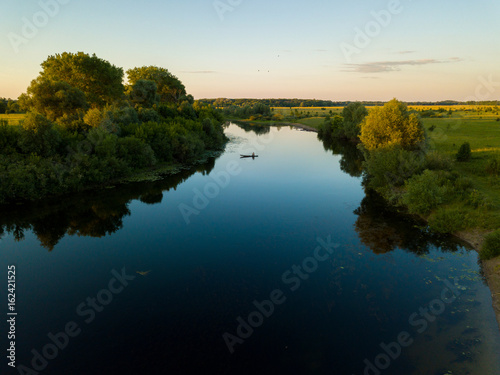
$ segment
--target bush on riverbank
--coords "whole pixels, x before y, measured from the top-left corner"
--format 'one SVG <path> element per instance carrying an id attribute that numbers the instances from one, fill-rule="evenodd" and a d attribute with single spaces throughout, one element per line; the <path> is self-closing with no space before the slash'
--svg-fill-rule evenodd
<path id="1" fill-rule="evenodd" d="M 368 114 L 366 107 L 362 103 L 354 102 L 343 108 L 342 115 L 334 115 L 333 117 L 327 116 L 322 124 L 319 128 L 319 136 L 322 138 L 327 140 L 336 138 L 354 141 L 358 141 L 361 130 L 361 124 Z"/>
<path id="2" fill-rule="evenodd" d="M 485 260 L 494 258 L 495 257 L 500 256 L 500 228 L 486 236 L 480 254 L 481 259 Z"/>
<path id="3" fill-rule="evenodd" d="M 463 230 L 469 227 L 473 224 L 472 220 L 468 212 L 462 208 L 458 207 L 440 207 L 434 212 L 430 215 L 428 221 L 429 229 L 435 232 L 446 234 L 447 233 L 452 233 Z"/>

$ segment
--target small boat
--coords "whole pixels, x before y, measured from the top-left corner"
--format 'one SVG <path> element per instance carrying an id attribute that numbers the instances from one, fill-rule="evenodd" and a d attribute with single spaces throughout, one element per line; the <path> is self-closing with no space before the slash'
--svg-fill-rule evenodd
<path id="1" fill-rule="evenodd" d="M 254 158 L 259 156 L 257 155 L 241 155 L 240 153 L 240 158 Z"/>

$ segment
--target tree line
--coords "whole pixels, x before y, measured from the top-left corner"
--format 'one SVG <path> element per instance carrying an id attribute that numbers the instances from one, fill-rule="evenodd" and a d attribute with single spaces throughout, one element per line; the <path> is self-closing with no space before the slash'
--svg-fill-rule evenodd
<path id="1" fill-rule="evenodd" d="M 10 114 L 21 113 L 21 110 L 17 101 L 18 100 L 14 100 L 5 98 L 0 98 L 0 114 Z"/>
<path id="2" fill-rule="evenodd" d="M 260 103 L 272 107 L 284 107 L 288 108 L 293 107 L 343 107 L 356 102 L 350 101 L 337 101 L 327 100 L 305 99 L 260 99 L 242 98 L 238 99 L 222 98 L 218 98 L 214 99 L 200 99 L 200 102 L 209 105 L 213 105 L 214 107 L 221 108 L 236 106 L 242 107 L 247 106 L 254 106 Z M 437 106 L 482 105 L 492 106 L 500 104 L 500 101 L 469 101 L 465 102 L 450 100 L 446 100 L 444 101 L 429 102 L 427 101 L 420 101 L 406 102 L 407 105 L 418 106 L 428 106 L 432 107 Z M 381 101 L 360 101 L 358 102 L 366 106 L 383 106 L 387 102 Z"/>

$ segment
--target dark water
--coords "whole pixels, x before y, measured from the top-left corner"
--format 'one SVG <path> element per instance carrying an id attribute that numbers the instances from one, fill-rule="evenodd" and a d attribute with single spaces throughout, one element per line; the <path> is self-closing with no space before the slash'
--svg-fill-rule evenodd
<path id="1" fill-rule="evenodd" d="M 419 224 L 388 211 L 376 196 L 365 193 L 362 185 L 360 163 L 355 149 L 346 145 L 323 145 L 314 134 L 285 128 L 241 128 L 231 124 L 226 131 L 232 140 L 224 154 L 204 165 L 157 182 L 131 184 L 113 189 L 79 195 L 27 207 L 4 208 L 0 216 L 3 235 L 0 245 L 0 262 L 4 283 L 1 289 L 2 311 L 7 312 L 7 265 L 16 265 L 16 365 L 23 365 L 42 374 L 183 374 L 187 373 L 216 374 L 500 374 L 500 336 L 491 305 L 490 292 L 482 280 L 476 253 L 449 239 L 433 236 L 418 228 Z M 28 373 L 9 368 L 4 355 L 1 374 Z M 238 154 L 255 151 L 259 158 L 240 159 Z M 3 350 L 8 348 L 6 335 L 2 335 Z M 58 337 L 60 349 L 53 345 L 51 338 Z"/>

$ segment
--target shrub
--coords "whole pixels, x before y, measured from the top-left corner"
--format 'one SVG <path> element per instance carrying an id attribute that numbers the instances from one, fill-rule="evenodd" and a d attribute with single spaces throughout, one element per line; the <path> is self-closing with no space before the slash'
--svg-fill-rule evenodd
<path id="1" fill-rule="evenodd" d="M 158 107 L 158 111 L 159 115 L 165 119 L 172 119 L 179 115 L 178 114 L 177 110 L 169 106 L 163 104 L 159 106 Z"/>
<path id="2" fill-rule="evenodd" d="M 428 222 L 429 228 L 433 231 L 440 233 L 453 233 L 462 230 L 466 228 L 471 224 L 469 216 L 466 211 L 458 208 L 440 208 L 434 213 L 429 217 Z"/>
<path id="3" fill-rule="evenodd" d="M 154 122 L 159 122 L 160 120 L 160 116 L 156 110 L 149 108 L 140 108 L 138 113 L 139 119 L 142 122 L 147 122 L 151 121 Z"/>
<path id="4" fill-rule="evenodd" d="M 0 120 L 0 154 L 4 154 L 4 155 L 16 152 L 17 145 L 19 138 L 19 132 L 17 127 L 9 126 L 7 121 Z"/>
<path id="5" fill-rule="evenodd" d="M 452 159 L 446 155 L 440 153 L 436 151 L 432 151 L 428 153 L 427 152 L 425 165 L 426 169 L 433 170 L 445 170 L 449 171 L 452 167 Z"/>
<path id="6" fill-rule="evenodd" d="M 499 175 L 500 173 L 500 160 L 495 158 L 495 159 L 490 160 L 487 166 L 486 167 L 486 172 L 491 175 Z"/>
<path id="7" fill-rule="evenodd" d="M 153 151 L 150 146 L 145 143 L 141 140 L 134 137 L 127 137 L 118 139 L 118 154 L 119 158 L 123 159 L 127 164 L 134 168 L 139 168 L 153 165 L 156 161 Z"/>
<path id="8" fill-rule="evenodd" d="M 485 207 L 490 208 L 492 207 L 492 203 L 481 193 L 477 190 L 473 189 L 467 192 L 469 193 L 466 196 L 466 203 L 474 207 L 474 208 Z"/>
<path id="9" fill-rule="evenodd" d="M 456 155 L 456 160 L 460 162 L 465 162 L 470 160 L 471 156 L 471 151 L 470 144 L 467 142 L 466 142 L 461 145 L 457 154 Z"/>
<path id="10" fill-rule="evenodd" d="M 113 110 L 112 113 L 114 122 L 115 122 L 121 125 L 128 125 L 134 123 L 138 123 L 139 119 L 137 111 L 133 108 L 129 106 L 124 106 Z"/>
<path id="11" fill-rule="evenodd" d="M 468 177 L 467 177 L 460 176 L 455 179 L 454 178 L 453 184 L 454 188 L 459 192 L 463 193 L 468 191 L 474 187 L 472 179 Z"/>
<path id="12" fill-rule="evenodd" d="M 61 142 L 61 137 L 59 132 L 54 128 L 53 123 L 41 115 L 30 113 L 23 122 L 21 133 L 19 139 L 19 145 L 22 151 L 26 154 L 35 153 L 42 156 L 49 156 L 54 154 Z"/>
<path id="13" fill-rule="evenodd" d="M 480 259 L 487 260 L 495 257 L 500 256 L 500 228 L 486 236 L 484 243 L 480 252 Z"/>
<path id="14" fill-rule="evenodd" d="M 437 173 L 426 169 L 421 175 L 412 176 L 405 184 L 406 190 L 401 199 L 401 202 L 407 206 L 410 213 L 417 214 L 425 214 L 435 207 L 444 202 L 447 191 L 446 186 L 442 186 L 440 183 L 440 179 Z"/>
<path id="15" fill-rule="evenodd" d="M 163 161 L 172 161 L 172 134 L 168 127 L 164 124 L 153 122 L 148 122 L 136 127 L 134 135 L 137 138 L 142 140 L 150 146 L 154 152 L 156 159 Z"/>
<path id="16" fill-rule="evenodd" d="M 367 173 L 370 177 L 369 186 L 374 189 L 386 187 L 393 187 L 402 186 L 408 178 L 422 171 L 424 166 L 424 160 L 421 154 L 397 148 L 387 148 L 371 151 L 363 164 Z"/>

